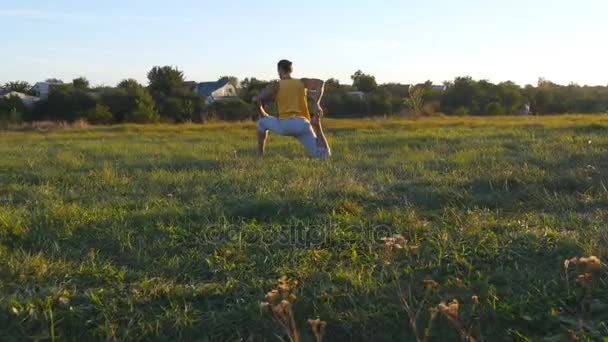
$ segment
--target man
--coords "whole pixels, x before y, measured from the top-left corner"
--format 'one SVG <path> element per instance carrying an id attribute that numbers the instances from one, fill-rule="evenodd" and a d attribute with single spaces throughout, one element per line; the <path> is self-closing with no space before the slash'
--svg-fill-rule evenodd
<path id="1" fill-rule="evenodd" d="M 322 80 L 305 78 L 299 79 L 292 78 L 292 62 L 282 59 L 278 64 L 279 82 L 273 82 L 253 100 L 257 102 L 260 114 L 260 118 L 257 124 L 258 152 L 260 156 L 264 154 L 267 139 L 269 131 L 285 136 L 293 136 L 303 145 L 312 157 L 328 157 L 332 154 L 322 129 L 320 117 L 324 114 L 320 104 L 324 90 L 324 84 Z M 277 105 L 278 117 L 274 117 L 268 114 L 264 108 L 264 102 L 274 99 Z M 312 119 L 309 111 L 307 97 L 307 91 L 314 91 L 314 105 Z"/>

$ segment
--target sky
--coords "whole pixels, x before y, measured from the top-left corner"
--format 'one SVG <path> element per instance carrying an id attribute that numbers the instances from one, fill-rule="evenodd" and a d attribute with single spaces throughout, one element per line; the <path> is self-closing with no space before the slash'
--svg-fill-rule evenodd
<path id="1" fill-rule="evenodd" d="M 114 85 L 124 78 L 133 78 L 145 83 L 147 71 L 157 65 L 174 65 L 184 72 L 187 80 L 212 81 L 223 75 L 276 79 L 276 62 L 284 57 L 293 61 L 296 77 L 338 78 L 344 84 L 351 83 L 350 76 L 357 70 L 374 75 L 379 82 L 417 83 L 430 80 L 437 84 L 463 75 L 497 82 L 510 80 L 522 84 L 536 84 L 539 77 L 563 84 L 574 83 L 594 85 L 608 85 L 608 0 L 373 0 L 311 0 L 307 1 L 249 0 L 216 1 L 200 0 L 108 0 L 100 1 L 64 0 L 0 0 L 0 30 L 3 34 L 0 46 L 0 82 L 23 80 L 33 83 L 49 78 L 58 78 L 67 81 L 84 75 L 95 85 Z"/>

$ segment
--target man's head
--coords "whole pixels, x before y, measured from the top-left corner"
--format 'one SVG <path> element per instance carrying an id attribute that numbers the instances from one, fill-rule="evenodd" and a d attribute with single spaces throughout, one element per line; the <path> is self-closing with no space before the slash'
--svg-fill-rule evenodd
<path id="1" fill-rule="evenodd" d="M 292 66 L 292 62 L 288 60 L 282 60 L 278 62 L 278 66 L 277 66 L 280 79 L 289 78 L 293 70 Z"/>

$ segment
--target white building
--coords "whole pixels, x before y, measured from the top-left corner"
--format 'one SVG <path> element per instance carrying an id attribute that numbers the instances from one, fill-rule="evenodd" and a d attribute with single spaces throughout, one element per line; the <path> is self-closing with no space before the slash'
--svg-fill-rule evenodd
<path id="1" fill-rule="evenodd" d="M 31 96 L 26 94 L 14 91 L 10 91 L 10 92 L 5 93 L 2 95 L 0 95 L 0 98 L 5 98 L 16 97 L 20 98 L 24 105 L 29 108 L 33 107 L 36 102 L 40 100 L 40 98 L 35 96 Z"/>
<path id="2" fill-rule="evenodd" d="M 35 84 L 32 88 L 32 90 L 39 98 L 44 99 L 48 98 L 48 97 L 53 86 L 59 85 L 63 85 L 64 83 L 60 81 L 47 81 L 43 82 L 39 82 Z"/>
<path id="3" fill-rule="evenodd" d="M 218 101 L 229 99 L 233 99 L 237 98 L 237 89 L 230 83 L 226 81 L 218 81 L 216 82 L 204 82 L 196 84 L 193 89 L 194 93 L 197 95 L 205 98 L 205 104 L 211 104 Z"/>

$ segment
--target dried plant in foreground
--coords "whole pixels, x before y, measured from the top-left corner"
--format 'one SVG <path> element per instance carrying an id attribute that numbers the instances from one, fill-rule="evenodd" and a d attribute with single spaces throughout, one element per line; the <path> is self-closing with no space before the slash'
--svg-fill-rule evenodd
<path id="1" fill-rule="evenodd" d="M 298 282 L 283 275 L 278 281 L 278 283 L 275 288 L 267 293 L 265 297 L 265 301 L 261 303 L 262 308 L 268 310 L 273 317 L 279 324 L 287 335 L 291 342 L 299 342 L 300 338 L 293 312 L 293 303 L 297 297 L 292 292 L 297 287 Z"/>
<path id="2" fill-rule="evenodd" d="M 591 256 L 587 257 L 576 257 L 564 260 L 564 268 L 566 277 L 566 281 L 569 295 L 571 293 L 569 276 L 570 265 L 575 265 L 575 270 L 574 274 L 581 290 L 580 305 L 578 311 L 577 325 L 576 329 L 580 331 L 588 330 L 589 331 L 593 330 L 591 326 L 591 307 L 593 299 L 592 295 L 594 287 L 594 276 L 601 268 L 601 260 L 595 256 Z"/>
<path id="3" fill-rule="evenodd" d="M 401 235 L 394 235 L 391 237 L 385 237 L 381 239 L 384 243 L 384 264 L 388 265 L 392 264 L 394 259 L 394 251 L 398 249 L 404 249 L 409 251 L 413 251 L 417 249 L 417 246 L 408 246 L 406 243 L 406 239 Z"/>
<path id="4" fill-rule="evenodd" d="M 328 324 L 324 321 L 319 320 L 321 319 L 317 319 L 315 320 L 309 319 L 308 322 L 315 337 L 316 342 L 322 342 L 325 331 L 325 326 Z"/>
<path id="5" fill-rule="evenodd" d="M 471 327 L 461 319 L 459 315 L 460 307 L 460 303 L 455 299 L 448 303 L 440 303 L 436 308 L 437 311 L 450 322 L 453 327 L 458 331 L 463 341 L 472 342 L 478 341 L 473 337 L 471 331 Z M 473 295 L 472 300 L 474 305 L 474 309 L 476 309 L 478 302 L 478 297 Z"/>
<path id="6" fill-rule="evenodd" d="M 435 280 L 425 280 L 424 283 L 426 289 L 425 294 L 421 301 L 417 305 L 418 309 L 414 309 L 412 305 L 415 301 L 412 292 L 411 287 L 408 289 L 407 294 L 402 290 L 398 282 L 397 284 L 399 291 L 399 298 L 402 306 L 408 316 L 410 326 L 415 336 L 417 342 L 424 342 L 428 340 L 432 325 L 437 316 L 437 312 L 435 310 L 431 310 L 430 317 L 427 326 L 422 333 L 418 327 L 418 319 L 433 290 L 439 285 Z"/>

